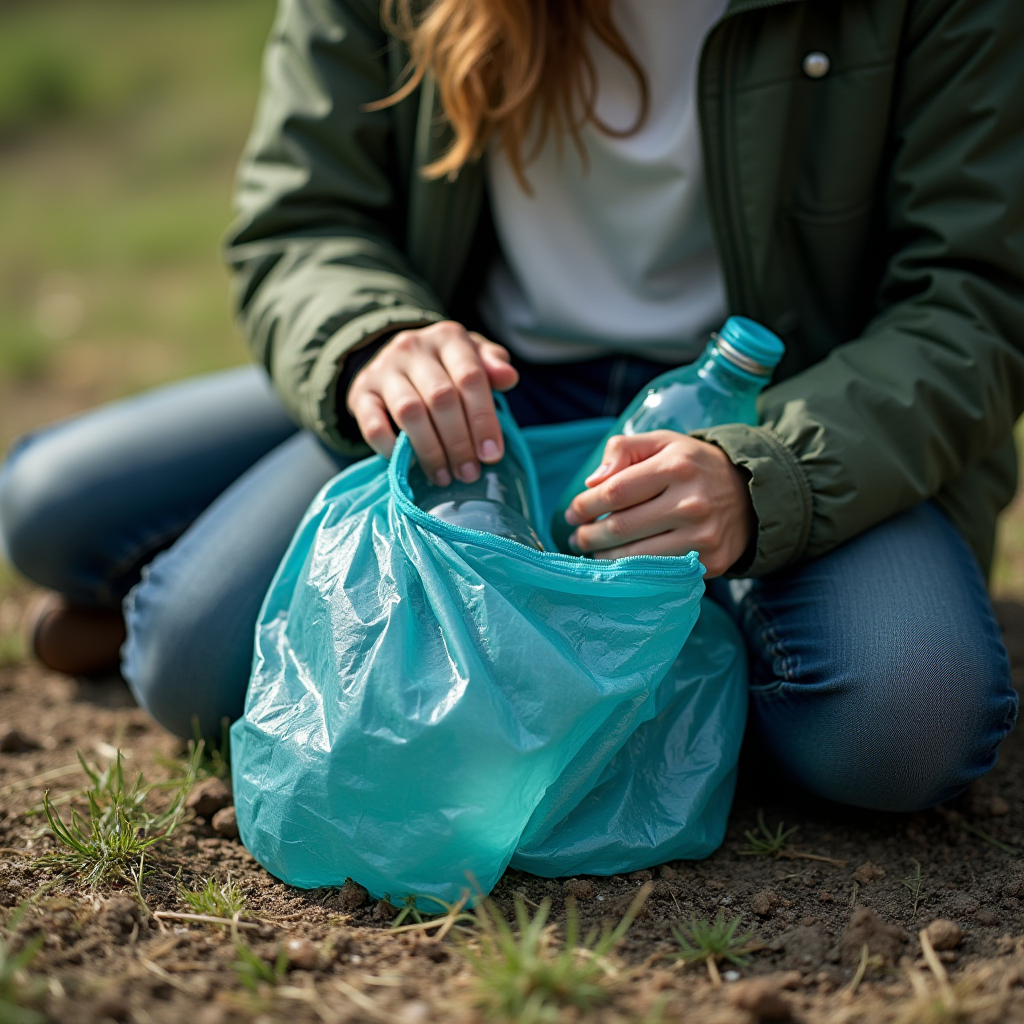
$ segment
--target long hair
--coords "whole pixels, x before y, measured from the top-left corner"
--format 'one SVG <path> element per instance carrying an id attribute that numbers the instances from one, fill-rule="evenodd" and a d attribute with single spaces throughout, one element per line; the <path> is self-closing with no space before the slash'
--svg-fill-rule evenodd
<path id="1" fill-rule="evenodd" d="M 402 100 L 418 87 L 427 71 L 433 76 L 454 140 L 442 157 L 423 169 L 427 178 L 454 176 L 464 164 L 479 158 L 496 136 L 522 186 L 529 191 L 523 168 L 539 152 L 549 133 L 569 138 L 582 154 L 581 128 L 588 122 L 607 135 L 623 138 L 635 132 L 647 116 L 649 101 L 647 78 L 613 21 L 609 0 L 409 0 L 381 0 L 384 24 L 410 48 L 410 62 L 404 83 L 392 95 L 370 107 L 379 109 Z M 585 40 L 588 31 L 626 64 L 638 83 L 640 103 L 635 123 L 621 131 L 604 123 L 596 114 L 597 74 Z M 528 152 L 524 152 L 528 137 L 533 138 Z"/>

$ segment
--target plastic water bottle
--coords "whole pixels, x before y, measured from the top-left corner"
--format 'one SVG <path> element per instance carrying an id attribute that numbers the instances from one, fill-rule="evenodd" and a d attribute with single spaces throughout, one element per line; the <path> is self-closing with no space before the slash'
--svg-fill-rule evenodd
<path id="1" fill-rule="evenodd" d="M 561 497 L 552 519 L 552 534 L 561 551 L 573 553 L 567 541 L 574 528 L 565 523 L 564 514 L 573 499 L 586 489 L 585 481 L 601 463 L 607 441 L 614 435 L 630 435 L 664 429 L 682 433 L 724 423 L 758 424 L 756 400 L 784 353 L 784 345 L 776 335 L 760 324 L 743 317 L 733 316 L 728 319 L 719 333 L 712 336 L 703 354 L 695 362 L 660 375 L 636 396 L 581 468 Z"/>
<path id="2" fill-rule="evenodd" d="M 524 469 L 509 450 L 498 464 L 481 464 L 481 476 L 473 483 L 454 481 L 444 488 L 430 482 L 416 463 L 410 468 L 409 482 L 416 505 L 436 518 L 458 526 L 497 535 L 542 551 L 543 546 L 532 524 Z"/>

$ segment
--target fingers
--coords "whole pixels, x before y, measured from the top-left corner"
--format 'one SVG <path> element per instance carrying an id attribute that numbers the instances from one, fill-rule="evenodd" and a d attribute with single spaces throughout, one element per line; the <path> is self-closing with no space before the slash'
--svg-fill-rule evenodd
<path id="1" fill-rule="evenodd" d="M 489 377 L 482 362 L 479 350 L 471 345 L 461 345 L 453 344 L 441 349 L 441 364 L 454 386 L 460 399 L 460 411 L 464 414 L 463 423 L 469 425 L 464 437 L 469 450 L 468 459 L 478 459 L 486 463 L 493 463 L 500 460 L 504 452 L 502 434 L 498 422 Z"/>
<path id="2" fill-rule="evenodd" d="M 635 435 L 616 435 L 609 439 L 605 447 L 601 465 L 585 480 L 587 487 L 593 487 L 625 468 L 647 459 L 661 451 L 676 436 L 664 431 L 656 431 Z"/>
<path id="3" fill-rule="evenodd" d="M 384 402 L 380 396 L 368 391 L 351 396 L 349 406 L 352 414 L 366 443 L 378 454 L 386 458 L 390 458 L 396 439 Z"/>
<path id="4" fill-rule="evenodd" d="M 395 439 L 388 416 L 408 435 L 425 473 L 445 487 L 453 476 L 470 483 L 480 478 L 480 462 L 495 463 L 504 455 L 503 440 L 493 400 L 492 388 L 506 390 L 518 381 L 518 372 L 510 365 L 508 352 L 478 335 L 470 335 L 461 324 L 446 322 L 397 333 L 358 373 L 350 386 L 347 402 L 366 440 L 380 453 L 390 455 Z"/>
<path id="5" fill-rule="evenodd" d="M 565 513 L 566 522 L 572 525 L 590 523 L 602 516 L 651 500 L 661 494 L 669 485 L 670 481 L 663 467 L 650 460 L 646 460 L 641 463 L 630 466 L 605 477 L 604 482 L 596 485 L 576 496 Z"/>
<path id="6" fill-rule="evenodd" d="M 582 553 L 587 553 L 619 549 L 626 545 L 681 527 L 679 511 L 672 499 L 661 493 L 652 499 L 635 503 L 596 521 L 579 526 L 570 538 L 570 544 Z"/>
<path id="7" fill-rule="evenodd" d="M 473 482 L 480 476 L 476 449 L 466 415 L 466 395 L 454 375 L 450 374 L 442 363 L 425 355 L 413 361 L 408 371 L 408 379 L 422 398 L 436 435 L 440 440 L 443 458 L 454 476 L 465 482 Z M 478 379 L 486 390 L 486 376 L 477 363 L 476 370 Z M 420 451 L 415 437 L 410 432 L 410 438 L 419 456 Z"/>
<path id="8" fill-rule="evenodd" d="M 594 553 L 594 559 L 610 560 L 641 555 L 656 556 L 678 556 L 688 553 L 691 549 L 684 531 L 676 529 L 614 548 L 605 549 Z"/>
<path id="9" fill-rule="evenodd" d="M 441 486 L 447 486 L 451 481 L 446 454 L 436 431 L 423 398 L 407 377 L 397 374 L 390 374 L 383 382 L 382 396 L 387 409 L 399 428 L 407 434 L 425 475 Z"/>

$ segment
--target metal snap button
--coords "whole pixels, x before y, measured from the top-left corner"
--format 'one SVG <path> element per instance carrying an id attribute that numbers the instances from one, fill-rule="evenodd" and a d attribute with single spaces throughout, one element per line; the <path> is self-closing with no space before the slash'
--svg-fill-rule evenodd
<path id="1" fill-rule="evenodd" d="M 831 61 L 826 53 L 818 51 L 813 51 L 805 56 L 802 64 L 802 68 L 804 72 L 809 78 L 818 79 L 825 77 L 829 72 L 831 67 Z"/>

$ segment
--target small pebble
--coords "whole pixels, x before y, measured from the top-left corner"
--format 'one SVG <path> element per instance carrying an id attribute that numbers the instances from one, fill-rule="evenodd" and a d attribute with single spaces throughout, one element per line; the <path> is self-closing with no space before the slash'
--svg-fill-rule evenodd
<path id="1" fill-rule="evenodd" d="M 0 727 L 0 753 L 19 753 L 39 749 L 40 745 L 36 740 L 23 733 L 18 729 L 3 723 Z"/>
<path id="2" fill-rule="evenodd" d="M 766 889 L 755 894 L 751 901 L 752 908 L 757 915 L 761 917 L 768 917 L 772 916 L 774 909 L 780 902 L 778 896 L 773 890 Z"/>
<path id="3" fill-rule="evenodd" d="M 992 910 L 988 908 L 982 908 L 975 914 L 974 919 L 978 924 L 989 927 L 998 926 L 1001 922 L 999 916 Z"/>
<path id="4" fill-rule="evenodd" d="M 735 982 L 739 980 L 741 976 L 739 972 L 734 970 L 727 970 L 721 974 L 724 981 L 729 982 Z"/>
<path id="5" fill-rule="evenodd" d="M 392 921 L 399 913 L 399 909 L 395 907 L 387 900 L 381 900 L 375 904 L 372 913 L 373 920 L 379 922 L 384 923 Z"/>
<path id="6" fill-rule="evenodd" d="M 628 877 L 630 880 L 643 883 L 653 880 L 653 872 L 647 868 L 630 873 Z"/>
<path id="7" fill-rule="evenodd" d="M 425 1002 L 418 1000 L 414 1000 L 404 1004 L 400 1009 L 398 1013 L 399 1019 L 406 1024 L 419 1024 L 428 1020 L 430 1015 L 429 1007 Z"/>
<path id="8" fill-rule="evenodd" d="M 886 872 L 882 869 L 870 862 L 865 862 L 856 869 L 852 875 L 853 879 L 863 886 L 868 885 L 885 877 Z"/>
<path id="9" fill-rule="evenodd" d="M 368 905 L 370 901 L 369 892 L 362 886 L 355 882 L 351 878 L 347 878 L 338 893 L 338 900 L 343 911 L 352 912 Z"/>
<path id="10" fill-rule="evenodd" d="M 186 801 L 186 806 L 199 816 L 210 819 L 217 811 L 232 804 L 233 800 L 231 789 L 224 781 L 218 778 L 207 778 L 194 786 Z"/>
<path id="11" fill-rule="evenodd" d="M 736 1008 L 745 1010 L 760 1020 L 773 1021 L 788 1021 L 792 1019 L 793 1009 L 789 1001 L 782 993 L 776 981 L 769 979 L 753 979 L 735 985 L 729 992 L 729 1000 Z"/>
<path id="12" fill-rule="evenodd" d="M 125 897 L 115 896 L 101 904 L 99 917 L 104 927 L 115 935 L 129 935 L 140 921 L 140 912 L 136 903 L 132 900 Z"/>
<path id="13" fill-rule="evenodd" d="M 939 951 L 954 949 L 961 942 L 963 934 L 961 929 L 955 922 L 941 918 L 933 921 L 928 925 L 926 930 L 928 938 L 932 944 L 933 948 Z"/>
<path id="14" fill-rule="evenodd" d="M 296 937 L 285 941 L 284 950 L 288 958 L 289 967 L 302 970 L 315 970 L 317 965 L 318 953 L 316 946 L 306 938 Z"/>
<path id="15" fill-rule="evenodd" d="M 211 820 L 211 824 L 215 832 L 224 838 L 235 839 L 239 837 L 239 830 L 237 822 L 235 806 L 229 806 L 221 809 L 214 814 Z"/>
<path id="16" fill-rule="evenodd" d="M 678 871 L 669 864 L 664 864 L 657 870 L 660 878 L 668 880 L 674 879 L 678 877 Z"/>
<path id="17" fill-rule="evenodd" d="M 571 896 L 577 900 L 583 900 L 585 901 L 594 899 L 596 895 L 596 888 L 593 882 L 588 879 L 571 878 L 564 883 L 564 890 L 567 896 Z"/>
<path id="18" fill-rule="evenodd" d="M 993 796 L 989 803 L 989 814 L 994 817 L 1009 815 L 1010 809 L 1010 805 L 1002 796 Z"/>

